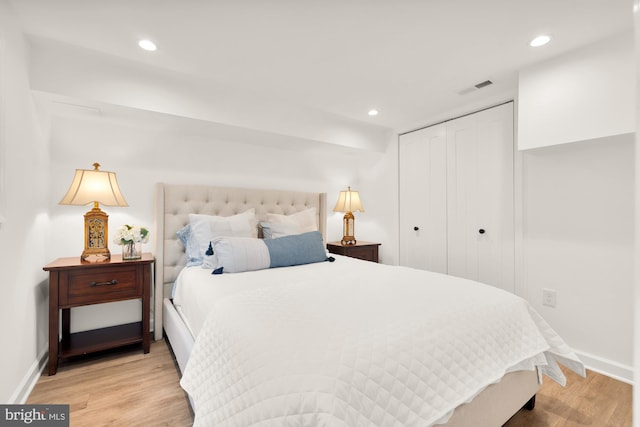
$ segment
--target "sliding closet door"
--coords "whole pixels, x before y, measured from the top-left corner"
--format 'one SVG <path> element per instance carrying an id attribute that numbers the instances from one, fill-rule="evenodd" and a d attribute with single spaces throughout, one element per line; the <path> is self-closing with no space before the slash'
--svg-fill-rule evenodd
<path id="1" fill-rule="evenodd" d="M 400 264 L 406 266 L 438 272 L 447 273 L 447 234 L 446 171 L 447 167 L 446 156 L 446 125 L 441 124 L 399 136 L 399 151 L 400 245 Z"/>
<path id="2" fill-rule="evenodd" d="M 496 286 L 514 292 L 514 244 L 513 103 L 500 106 L 447 122 L 447 172 L 448 274 L 471 279 Z"/>

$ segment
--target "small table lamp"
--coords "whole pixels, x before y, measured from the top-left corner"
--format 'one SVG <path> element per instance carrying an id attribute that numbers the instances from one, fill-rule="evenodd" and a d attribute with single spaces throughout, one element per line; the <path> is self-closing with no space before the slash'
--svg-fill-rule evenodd
<path id="1" fill-rule="evenodd" d="M 100 171 L 98 163 L 93 163 L 94 170 L 77 169 L 71 186 L 59 204 L 64 205 L 85 205 L 93 203 L 94 207 L 84 215 L 85 224 L 84 231 L 84 250 L 80 259 L 85 260 L 90 257 L 94 257 L 100 260 L 110 260 L 110 253 L 108 247 L 108 215 L 99 208 L 99 203 L 108 206 L 126 207 L 128 205 L 121 193 L 114 172 Z"/>
<path id="2" fill-rule="evenodd" d="M 348 190 L 340 192 L 339 198 L 333 210 L 335 212 L 345 212 L 343 219 L 343 237 L 341 241 L 342 245 L 356 245 L 356 240 L 354 236 L 355 222 L 355 218 L 352 212 L 357 211 L 364 212 L 360 199 L 358 191 L 353 191 L 348 186 Z"/>

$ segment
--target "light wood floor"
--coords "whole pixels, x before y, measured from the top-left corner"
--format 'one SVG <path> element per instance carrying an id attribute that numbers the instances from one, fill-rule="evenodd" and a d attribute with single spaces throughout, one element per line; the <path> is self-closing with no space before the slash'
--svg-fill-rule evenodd
<path id="1" fill-rule="evenodd" d="M 566 369 L 562 369 L 567 379 L 567 384 L 564 388 L 545 376 L 542 387 L 536 396 L 536 404 L 534 411 L 521 410 L 503 427 L 580 427 L 584 426 L 597 427 L 632 427 L 632 386 L 592 371 L 587 371 L 587 377 L 583 378 Z"/>
<path id="2" fill-rule="evenodd" d="M 172 356 L 165 341 L 152 342 L 150 353 L 144 354 L 139 346 L 103 353 L 61 363 L 56 376 L 48 376 L 46 372 L 41 376 L 27 402 L 31 404 L 70 404 L 70 426 L 75 427 L 89 426 L 93 427 L 104 426 L 167 426 L 176 427 L 192 425 L 193 419 L 186 395 L 179 385 L 179 375 Z"/>
<path id="3" fill-rule="evenodd" d="M 170 351 L 164 341 L 153 342 L 149 354 L 144 355 L 139 348 L 126 349 L 62 363 L 56 375 L 50 377 L 45 374 L 40 378 L 27 403 L 33 404 L 70 404 L 71 427 L 96 426 L 190 426 L 194 420 L 186 397 L 179 385 L 179 376 Z M 602 375 L 589 371 L 586 380 L 565 370 L 569 383 L 564 389 L 546 377 L 538 396 L 534 411 L 521 410 L 504 427 L 631 427 L 631 386 Z"/>

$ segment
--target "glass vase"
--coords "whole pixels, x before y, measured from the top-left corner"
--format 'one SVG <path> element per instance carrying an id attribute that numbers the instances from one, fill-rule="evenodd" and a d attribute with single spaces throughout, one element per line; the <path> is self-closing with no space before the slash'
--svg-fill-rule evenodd
<path id="1" fill-rule="evenodd" d="M 122 245 L 122 256 L 123 260 L 134 260 L 141 259 L 142 253 L 142 246 L 140 242 L 130 242 Z"/>

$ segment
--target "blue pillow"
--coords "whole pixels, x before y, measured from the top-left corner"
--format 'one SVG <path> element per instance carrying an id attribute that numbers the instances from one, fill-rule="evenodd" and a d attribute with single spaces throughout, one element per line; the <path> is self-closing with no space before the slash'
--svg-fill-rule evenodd
<path id="1" fill-rule="evenodd" d="M 188 224 L 176 232 L 177 236 L 184 246 L 187 259 L 186 267 L 201 265 L 203 264 L 203 259 L 200 248 L 197 241 L 192 238 L 192 232 L 190 224 Z"/>
<path id="2" fill-rule="evenodd" d="M 299 265 L 319 262 L 327 260 L 327 255 L 324 246 L 322 236 L 318 230 L 306 233 L 265 240 L 264 242 L 268 249 L 271 261 L 270 268 Z"/>

